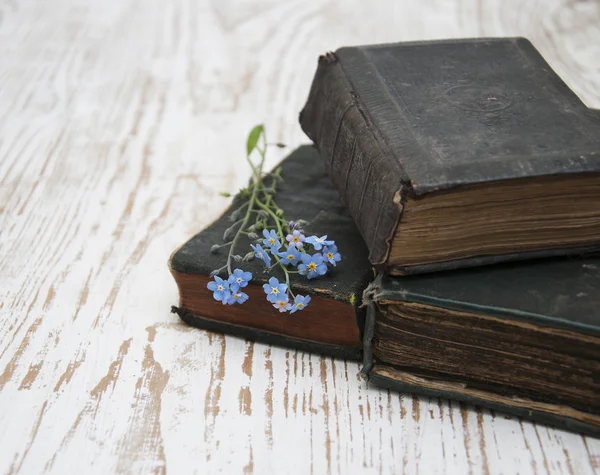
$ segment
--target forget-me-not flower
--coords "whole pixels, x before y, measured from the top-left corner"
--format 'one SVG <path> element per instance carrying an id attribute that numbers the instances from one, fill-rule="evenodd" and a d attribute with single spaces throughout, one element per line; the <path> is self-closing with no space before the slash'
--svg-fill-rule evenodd
<path id="1" fill-rule="evenodd" d="M 287 295 L 285 295 L 285 298 L 281 298 L 277 300 L 273 303 L 273 307 L 274 307 L 282 313 L 287 311 L 291 309 L 292 305 L 289 303 L 289 299 Z"/>
<path id="2" fill-rule="evenodd" d="M 296 312 L 296 311 L 303 310 L 308 304 L 311 300 L 311 297 L 309 296 L 296 295 L 294 302 L 291 305 L 291 309 L 290 313 L 292 314 Z"/>
<path id="3" fill-rule="evenodd" d="M 269 255 L 267 253 L 260 245 L 261 244 L 253 245 L 251 243 L 251 247 L 255 252 L 255 257 L 260 258 L 265 264 L 268 268 L 271 264 L 271 259 Z"/>
<path id="4" fill-rule="evenodd" d="M 207 288 L 213 292 L 213 298 L 218 301 L 222 302 L 225 304 L 231 295 L 229 283 L 225 280 L 216 275 L 214 277 L 214 281 L 210 281 L 207 285 Z"/>
<path id="5" fill-rule="evenodd" d="M 265 238 L 263 241 L 264 246 L 268 248 L 273 252 L 279 250 L 281 247 L 281 243 L 278 238 L 276 231 L 272 230 L 268 231 L 263 229 L 263 235 Z"/>
<path id="6" fill-rule="evenodd" d="M 247 287 L 248 283 L 252 278 L 252 272 L 246 272 L 241 269 L 235 269 L 232 275 L 229 276 L 228 281 L 231 284 L 236 284 L 240 288 Z"/>
<path id="7" fill-rule="evenodd" d="M 264 284 L 263 288 L 269 302 L 274 303 L 278 300 L 282 298 L 286 295 L 287 288 L 287 284 L 279 283 L 278 279 L 274 277 L 271 277 L 268 284 Z"/>
<path id="8" fill-rule="evenodd" d="M 290 264 L 297 265 L 300 259 L 300 253 L 295 247 L 291 246 L 286 250 L 276 254 L 281 258 L 281 263 L 285 265 Z"/>
<path id="9" fill-rule="evenodd" d="M 238 290 L 234 291 L 228 299 L 227 302 L 230 306 L 236 303 L 242 304 L 246 302 L 249 298 L 247 294 Z"/>
<path id="10" fill-rule="evenodd" d="M 323 251 L 323 255 L 324 259 L 334 266 L 336 266 L 337 265 L 335 264 L 341 260 L 341 256 L 337 249 L 337 245 L 333 244 L 334 245 L 326 246 Z"/>
<path id="11" fill-rule="evenodd" d="M 303 244 L 306 238 L 305 237 L 300 231 L 296 229 L 286 236 L 286 241 L 288 241 L 290 247 L 294 247 L 298 249 L 302 248 L 304 244 Z"/>
<path id="12" fill-rule="evenodd" d="M 320 236 L 322 237 L 312 236 L 306 238 L 306 242 L 311 244 L 313 245 L 315 250 L 321 250 L 323 246 L 330 246 L 335 244 L 336 243 L 332 240 L 328 241 L 327 239 L 327 235 Z"/>
<path id="13" fill-rule="evenodd" d="M 304 252 L 301 257 L 302 263 L 298 266 L 299 274 L 306 275 L 308 279 L 312 279 L 320 275 L 324 275 L 327 271 L 327 266 L 323 262 L 323 258 L 322 254 L 315 254 L 311 256 Z"/>

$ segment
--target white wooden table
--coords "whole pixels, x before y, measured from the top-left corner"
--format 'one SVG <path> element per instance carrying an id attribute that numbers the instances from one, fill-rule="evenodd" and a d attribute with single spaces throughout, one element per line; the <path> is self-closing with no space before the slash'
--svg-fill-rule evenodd
<path id="1" fill-rule="evenodd" d="M 243 162 L 245 133 L 256 123 L 265 121 L 271 138 L 294 147 L 307 141 L 296 122 L 320 54 L 343 45 L 446 37 L 527 35 L 588 105 L 600 108 L 600 4 L 597 0 L 477 1 L 362 1 L 102 0 L 0 0 L 0 473 L 101 473 L 258 473 L 425 473 L 557 473 L 586 474 L 600 471 L 600 441 L 442 400 L 417 398 L 367 387 L 356 375 L 360 365 L 282 349 L 188 328 L 168 312 L 178 293 L 165 265 L 172 250 L 219 215 L 228 203 L 217 191 L 236 191 L 249 177 Z M 284 155 L 269 157 L 269 167 Z"/>

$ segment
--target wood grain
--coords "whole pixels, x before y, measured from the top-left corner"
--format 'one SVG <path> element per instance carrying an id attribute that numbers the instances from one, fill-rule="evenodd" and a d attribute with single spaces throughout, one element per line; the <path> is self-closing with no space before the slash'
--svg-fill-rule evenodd
<path id="1" fill-rule="evenodd" d="M 177 290 L 165 264 L 171 251 L 217 216 L 228 204 L 217 191 L 235 191 L 247 180 L 247 171 L 242 163 L 245 132 L 264 119 L 271 139 L 295 146 L 306 141 L 296 122 L 320 53 L 347 44 L 468 36 L 526 35 L 589 106 L 600 108 L 600 5 L 596 0 L 460 1 L 427 0 L 419 2 L 358 1 L 184 0 L 27 1 L 0 0 L 0 428 L 0 473 L 368 473 L 594 473 L 600 471 L 600 441 L 443 400 L 417 398 L 367 387 L 357 376 L 359 365 L 266 346 L 184 327 L 168 310 L 177 300 Z M 282 157 L 276 153 L 269 157 L 268 169 Z"/>

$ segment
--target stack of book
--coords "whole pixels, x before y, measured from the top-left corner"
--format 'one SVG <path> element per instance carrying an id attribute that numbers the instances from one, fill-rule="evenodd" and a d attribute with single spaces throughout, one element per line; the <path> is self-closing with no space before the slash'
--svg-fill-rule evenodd
<path id="1" fill-rule="evenodd" d="M 531 43 L 521 37 L 404 43 L 344 48 L 321 57 L 306 105 L 300 115 L 300 125 L 315 145 L 299 147 L 281 165 L 283 176 L 290 176 L 277 191 L 277 201 L 287 214 L 309 220 L 306 231 L 334 236 L 344 259 L 331 273 L 315 281 L 293 275 L 291 285 L 312 297 L 311 304 L 299 314 L 282 316 L 265 304 L 262 286 L 267 280 L 258 261 L 246 264 L 255 277 L 245 290 L 251 299 L 244 305 L 223 306 L 206 289 L 211 270 L 221 266 L 222 257 L 209 251 L 229 226 L 228 212 L 174 252 L 168 264 L 180 290 L 180 303 L 172 309 L 189 325 L 326 355 L 362 361 L 362 374 L 373 384 L 402 391 L 469 402 L 579 432 L 600 435 L 600 257 L 593 257 L 600 249 L 600 113 L 586 107 L 549 66 Z M 238 208 L 241 198 L 235 198 L 230 210 Z"/>

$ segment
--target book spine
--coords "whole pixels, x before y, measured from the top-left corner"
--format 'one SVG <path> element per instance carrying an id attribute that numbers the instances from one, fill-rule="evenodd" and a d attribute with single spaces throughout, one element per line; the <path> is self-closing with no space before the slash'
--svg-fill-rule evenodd
<path id="1" fill-rule="evenodd" d="M 385 270 L 391 242 L 399 222 L 408 186 L 402 180 L 404 173 L 373 126 L 352 87 L 337 56 L 333 52 L 320 57 L 318 66 L 305 107 L 300 114 L 300 126 L 314 142 L 325 162 L 325 167 L 345 204 L 348 208 L 369 250 L 369 260 L 380 269 Z"/>

